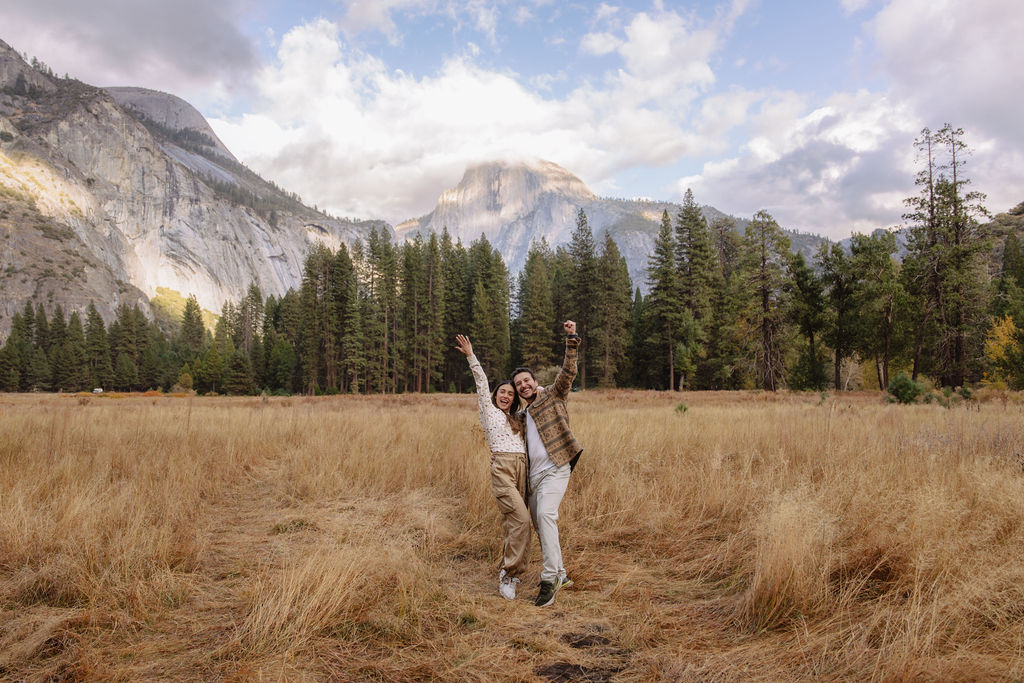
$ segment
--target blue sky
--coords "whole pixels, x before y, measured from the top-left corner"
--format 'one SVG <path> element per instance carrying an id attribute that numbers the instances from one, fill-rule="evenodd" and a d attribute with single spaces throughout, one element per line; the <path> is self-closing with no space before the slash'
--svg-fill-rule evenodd
<path id="1" fill-rule="evenodd" d="M 973 151 L 967 172 L 993 212 L 1005 211 L 1024 199 L 1024 128 L 1019 122 L 1024 14 L 1014 0 L 872 0 L 566 3 L 543 0 L 222 0 L 181 0 L 173 5 L 142 0 L 6 0 L 0 7 L 0 38 L 55 68 L 96 85 L 135 85 L 173 92 L 196 105 L 239 158 L 265 176 L 338 215 L 399 221 L 428 213 L 441 192 L 457 183 L 467 165 L 494 160 L 546 158 L 576 173 L 599 195 L 677 200 L 691 186 L 698 201 L 743 217 L 767 208 L 783 226 L 837 238 L 899 224 L 916 169 L 912 143 L 924 125 L 935 129 L 948 121 L 964 128 Z"/>

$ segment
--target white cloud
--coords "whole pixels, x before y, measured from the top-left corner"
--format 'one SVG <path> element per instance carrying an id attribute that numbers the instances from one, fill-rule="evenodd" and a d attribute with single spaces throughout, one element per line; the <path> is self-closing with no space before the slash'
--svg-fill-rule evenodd
<path id="1" fill-rule="evenodd" d="M 658 106 L 646 106 L 629 92 L 641 88 L 643 79 L 656 77 L 662 83 L 703 82 L 705 77 L 686 64 L 671 73 L 650 73 L 671 65 L 673 52 L 646 58 L 630 45 L 626 69 L 600 87 L 584 82 L 562 98 L 544 97 L 509 74 L 482 69 L 468 56 L 450 58 L 436 74 L 418 78 L 390 69 L 379 60 L 350 48 L 340 37 L 340 27 L 323 19 L 293 29 L 281 38 L 276 61 L 257 76 L 262 106 L 250 116 L 212 121 L 219 136 L 250 166 L 311 201 L 341 215 L 384 218 L 394 223 L 430 211 L 441 189 L 456 183 L 467 164 L 486 160 L 547 158 L 580 174 L 597 189 L 610 185 L 615 172 L 637 165 L 667 165 L 715 144 L 710 135 L 687 131 L 679 112 L 651 93 Z M 641 41 L 657 30 L 648 18 L 640 17 L 627 32 L 631 41 Z M 670 31 L 686 30 L 681 21 L 673 22 Z"/>
<path id="2" fill-rule="evenodd" d="M 248 86 L 248 76 L 257 68 L 255 45 L 239 29 L 240 20 L 247 8 L 244 0 L 228 0 L 212 3 L 201 0 L 182 0 L 176 3 L 166 3 L 153 0 L 114 0 L 99 3 L 76 0 L 4 0 L 0 5 L 0 31 L 16 50 L 40 57 L 58 74 L 65 73 L 98 86 L 142 86 L 174 93 L 201 107 L 223 102 Z"/>
<path id="3" fill-rule="evenodd" d="M 601 22 L 609 19 L 614 16 L 619 12 L 620 8 L 617 6 L 608 5 L 607 3 L 602 2 L 595 12 L 594 18 L 595 22 Z"/>
<path id="4" fill-rule="evenodd" d="M 700 174 L 680 179 L 676 185 L 680 192 L 691 186 L 700 200 L 745 216 L 765 208 L 784 226 L 843 239 L 853 231 L 866 232 L 895 223 L 903 211 L 902 199 L 913 191 L 914 166 L 911 144 L 918 125 L 916 118 L 906 107 L 865 91 L 853 94 L 836 94 L 817 108 L 809 109 L 807 97 L 794 93 L 767 93 L 748 124 L 751 135 L 744 148 L 747 155 L 706 163 Z M 734 96 L 741 104 L 756 105 L 755 93 L 736 92 Z"/>
<path id="5" fill-rule="evenodd" d="M 869 6 L 873 0 L 841 0 L 841 5 L 845 14 L 850 15 L 862 10 Z"/>
<path id="6" fill-rule="evenodd" d="M 581 39 L 580 48 L 584 53 L 601 56 L 614 52 L 622 46 L 623 41 L 610 33 L 600 32 L 602 33 L 591 33 L 587 34 Z"/>

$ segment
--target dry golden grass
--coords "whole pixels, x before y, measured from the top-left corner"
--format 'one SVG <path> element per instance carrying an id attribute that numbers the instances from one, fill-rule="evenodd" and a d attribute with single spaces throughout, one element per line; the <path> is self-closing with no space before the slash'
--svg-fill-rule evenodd
<path id="1" fill-rule="evenodd" d="M 623 391 L 573 393 L 569 403 L 575 432 L 586 450 L 561 508 L 565 563 L 576 583 L 546 609 L 532 607 L 539 571 L 539 547 L 516 602 L 503 601 L 495 591 L 502 529 L 489 484 L 487 454 L 470 395 L 241 399 L 126 395 L 116 397 L 0 395 L 0 679 L 463 680 L 1016 680 L 1024 675 L 1024 408 L 1011 394 L 965 408 L 888 405 L 876 394 L 845 395 L 734 393 L 673 394 Z"/>

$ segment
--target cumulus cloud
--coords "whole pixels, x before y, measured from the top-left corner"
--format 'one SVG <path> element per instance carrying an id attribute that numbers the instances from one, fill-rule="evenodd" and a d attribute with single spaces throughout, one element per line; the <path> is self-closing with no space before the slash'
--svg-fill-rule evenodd
<path id="1" fill-rule="evenodd" d="M 295 28 L 282 37 L 275 64 L 263 69 L 256 79 L 263 103 L 260 111 L 245 117 L 216 119 L 211 122 L 220 137 L 251 166 L 308 199 L 341 215 L 385 218 L 393 223 L 429 212 L 441 189 L 456 183 L 469 162 L 546 158 L 577 172 L 598 189 L 609 184 L 614 172 L 640 164 L 666 164 L 707 147 L 708 139 L 684 129 L 676 111 L 670 107 L 645 106 L 638 98 L 623 94 L 631 88 L 637 88 L 643 73 L 670 66 L 671 54 L 646 59 L 631 51 L 621 77 L 600 85 L 585 83 L 561 97 L 546 97 L 513 75 L 481 68 L 470 56 L 449 58 L 436 74 L 418 78 L 392 69 L 344 40 L 340 26 L 323 19 Z M 653 27 L 644 17 L 632 23 L 630 41 L 642 40 Z M 692 80 L 688 64 L 658 76 L 674 83 Z M 669 30 L 686 30 L 680 21 Z"/>
<path id="2" fill-rule="evenodd" d="M 967 173 L 973 188 L 988 194 L 988 207 L 1002 212 L 1022 201 L 1024 141 L 1013 132 L 1019 129 L 1016 65 L 1024 61 L 1024 47 L 1016 38 L 1024 32 L 1024 16 L 1000 0 L 985 0 L 967 5 L 950 0 L 890 0 L 866 26 L 866 37 L 877 49 L 877 68 L 888 84 L 880 91 L 837 92 L 821 102 L 801 92 L 734 90 L 702 99 L 701 127 L 719 140 L 726 130 L 740 130 L 746 141 L 737 153 L 705 163 L 700 173 L 682 178 L 675 185 L 680 192 L 691 186 L 701 200 L 745 216 L 766 208 L 784 225 L 838 238 L 900 223 L 904 198 L 914 193 L 915 162 L 912 143 L 924 125 L 936 128 L 948 121 L 967 130 L 966 142 L 976 152 L 968 161 Z M 865 9 L 869 3 L 848 0 L 843 7 L 851 12 Z"/>
<path id="3" fill-rule="evenodd" d="M 729 206 L 733 212 L 746 217 L 763 208 L 788 227 L 838 238 L 895 224 L 902 212 L 902 199 L 913 191 L 913 152 L 908 142 L 916 133 L 917 119 L 905 106 L 867 92 L 834 95 L 821 107 L 807 111 L 808 99 L 795 93 L 768 93 L 749 123 L 751 136 L 744 147 L 745 155 L 705 164 L 700 174 L 681 179 L 677 186 L 680 193 L 690 186 L 701 200 L 717 206 Z M 736 93 L 736 97 L 753 97 L 750 93 Z"/>
<path id="4" fill-rule="evenodd" d="M 622 46 L 623 41 L 617 37 L 607 32 L 587 33 L 582 39 L 580 44 L 581 50 L 585 53 L 600 56 L 614 52 Z"/>
<path id="5" fill-rule="evenodd" d="M 42 57 L 58 74 L 67 74 L 100 86 L 115 85 L 143 86 L 175 93 L 198 103 L 208 103 L 232 94 L 257 66 L 256 52 L 251 40 L 237 27 L 246 7 L 246 0 L 227 0 L 212 3 L 205 0 L 181 0 L 171 3 L 148 0 L 111 0 L 103 3 L 83 2 L 79 0 L 5 0 L 0 6 L 0 22 L 5 38 L 15 49 Z"/>

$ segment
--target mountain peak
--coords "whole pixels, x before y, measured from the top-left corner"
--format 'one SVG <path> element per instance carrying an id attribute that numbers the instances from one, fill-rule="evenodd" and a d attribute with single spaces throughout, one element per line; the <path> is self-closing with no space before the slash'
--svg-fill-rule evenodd
<path id="1" fill-rule="evenodd" d="M 191 132 L 198 134 L 201 141 L 215 153 L 234 162 L 238 161 L 217 136 L 201 113 L 186 101 L 172 94 L 140 87 L 106 87 L 106 92 L 111 95 L 120 106 L 174 133 Z"/>
<path id="2" fill-rule="evenodd" d="M 595 195 L 579 177 L 551 161 L 536 160 L 532 161 L 497 161 L 482 163 L 468 167 L 458 185 L 442 193 L 433 211 L 420 219 L 404 223 L 395 231 L 401 235 L 417 231 L 439 233 L 446 227 L 457 237 L 467 242 L 475 240 L 482 234 L 492 243 L 504 227 L 543 205 L 577 206 L 595 199 Z"/>

